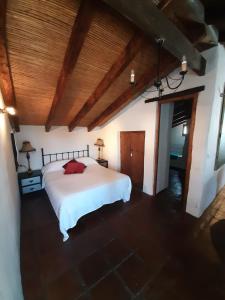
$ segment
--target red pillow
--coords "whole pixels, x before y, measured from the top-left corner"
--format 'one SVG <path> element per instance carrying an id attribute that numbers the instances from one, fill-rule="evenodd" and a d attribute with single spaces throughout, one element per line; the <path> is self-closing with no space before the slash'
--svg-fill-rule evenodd
<path id="1" fill-rule="evenodd" d="M 71 160 L 62 166 L 65 170 L 66 168 L 68 164 L 68 163 L 73 162 L 78 162 L 74 159 Z"/>
<path id="2" fill-rule="evenodd" d="M 66 167 L 64 174 L 68 174 L 83 173 L 84 169 L 85 169 L 85 165 L 81 163 L 77 162 L 69 162 Z"/>

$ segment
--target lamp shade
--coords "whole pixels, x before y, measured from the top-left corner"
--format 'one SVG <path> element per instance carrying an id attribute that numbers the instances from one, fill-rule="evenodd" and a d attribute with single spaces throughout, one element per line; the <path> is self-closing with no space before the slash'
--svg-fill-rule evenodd
<path id="1" fill-rule="evenodd" d="M 20 152 L 29 152 L 36 151 L 36 149 L 32 147 L 31 143 L 28 141 L 24 141 L 21 150 L 20 148 Z"/>
<path id="2" fill-rule="evenodd" d="M 104 143 L 103 139 L 98 138 L 94 145 L 100 147 L 104 147 L 105 146 Z"/>

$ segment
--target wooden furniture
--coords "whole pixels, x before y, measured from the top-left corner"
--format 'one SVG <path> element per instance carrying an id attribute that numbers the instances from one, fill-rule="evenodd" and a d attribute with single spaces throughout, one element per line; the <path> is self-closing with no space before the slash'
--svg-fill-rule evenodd
<path id="1" fill-rule="evenodd" d="M 34 170 L 31 175 L 26 172 L 20 173 L 18 173 L 18 178 L 20 191 L 22 195 L 30 193 L 41 190 L 42 188 L 42 175 L 41 170 Z"/>
<path id="2" fill-rule="evenodd" d="M 98 159 L 95 161 L 99 162 L 97 163 L 104 167 L 108 168 L 108 160 L 102 159 Z"/>
<path id="3" fill-rule="evenodd" d="M 121 172 L 128 175 L 131 179 L 133 186 L 139 189 L 143 189 L 144 166 L 144 153 L 145 135 L 145 131 L 129 131 L 125 132 L 120 132 L 120 141 L 121 163 Z"/>

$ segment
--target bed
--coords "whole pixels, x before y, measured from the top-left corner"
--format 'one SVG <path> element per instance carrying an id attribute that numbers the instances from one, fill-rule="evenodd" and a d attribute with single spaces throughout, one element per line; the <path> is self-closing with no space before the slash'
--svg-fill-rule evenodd
<path id="1" fill-rule="evenodd" d="M 59 221 L 59 227 L 63 237 L 63 241 L 66 241 L 69 237 L 68 230 L 76 226 L 78 220 L 83 216 L 103 206 L 103 205 L 113 203 L 119 200 L 129 201 L 131 190 L 131 180 L 128 176 L 107 168 L 101 166 L 93 159 L 89 157 L 89 146 L 87 149 L 83 150 L 50 154 L 45 154 L 42 148 L 42 160 L 43 166 L 42 170 L 43 178 L 42 182 L 54 210 Z M 78 174 L 64 175 L 64 170 L 62 166 L 71 159 L 75 159 L 78 161 L 83 163 L 87 166 L 82 174 Z"/>

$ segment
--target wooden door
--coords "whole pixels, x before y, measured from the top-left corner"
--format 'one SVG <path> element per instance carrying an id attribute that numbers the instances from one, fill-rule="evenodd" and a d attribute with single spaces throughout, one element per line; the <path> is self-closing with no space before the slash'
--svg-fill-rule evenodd
<path id="1" fill-rule="evenodd" d="M 139 189 L 143 188 L 144 165 L 144 153 L 145 135 L 145 131 L 129 131 L 127 132 L 120 132 L 120 138 L 121 160 L 121 172 L 130 176 L 133 186 Z"/>

